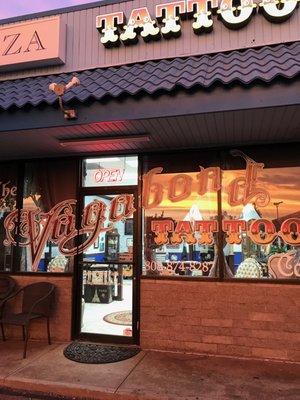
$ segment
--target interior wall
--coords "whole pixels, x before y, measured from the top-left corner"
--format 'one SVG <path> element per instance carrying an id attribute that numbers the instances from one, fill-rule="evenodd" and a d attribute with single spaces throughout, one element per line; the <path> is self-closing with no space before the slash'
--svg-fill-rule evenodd
<path id="1" fill-rule="evenodd" d="M 191 281 L 143 279 L 141 283 L 141 345 L 143 349 L 163 350 L 238 357 L 244 357 L 281 360 L 299 362 L 300 358 L 299 344 L 300 340 L 300 291 L 298 285 L 248 283 L 202 282 Z"/>
<path id="2" fill-rule="evenodd" d="M 53 283 L 56 286 L 55 299 L 52 310 L 52 316 L 50 322 L 50 327 L 51 337 L 53 342 L 65 342 L 71 340 L 72 303 L 72 277 L 64 276 L 51 276 L 29 275 L 23 276 L 19 275 L 13 277 L 19 287 L 40 281 Z M 47 341 L 46 321 L 45 318 L 32 322 L 30 330 L 30 339 Z M 5 330 L 8 341 L 11 338 L 22 339 L 22 329 L 18 326 L 6 326 Z M 10 300 L 10 306 L 14 308 L 15 311 L 19 310 L 19 301 Z"/>

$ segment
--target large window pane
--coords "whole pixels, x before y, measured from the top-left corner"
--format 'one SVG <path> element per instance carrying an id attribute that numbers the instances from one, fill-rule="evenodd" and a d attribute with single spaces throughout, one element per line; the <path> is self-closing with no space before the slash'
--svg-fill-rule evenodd
<path id="1" fill-rule="evenodd" d="M 220 187 L 221 173 L 216 158 L 216 153 L 204 155 L 189 153 L 184 156 L 177 154 L 162 157 L 152 156 L 144 160 L 143 193 L 144 223 L 144 254 L 143 275 L 156 276 L 217 277 L 217 192 Z"/>
<path id="2" fill-rule="evenodd" d="M 40 272 L 70 272 L 73 268 L 73 256 L 67 256 L 61 253 L 60 249 L 60 245 L 64 237 L 74 227 L 76 214 L 75 210 L 77 194 L 76 192 L 77 172 L 77 168 L 78 164 L 72 160 L 52 161 L 45 161 L 33 162 L 25 164 L 25 172 L 23 202 L 23 208 L 25 223 L 22 230 L 22 224 L 20 231 L 23 235 L 20 242 L 22 246 L 21 271 Z M 36 235 L 32 233 L 32 227 L 28 238 L 27 226 L 29 226 L 30 216 L 33 220 L 36 231 Z M 75 247 L 74 241 L 70 240 L 67 245 Z M 31 243 L 25 246 L 26 241 Z"/>
<path id="3" fill-rule="evenodd" d="M 270 279 L 294 279 L 300 277 L 300 167 L 296 166 L 297 162 L 293 163 L 289 162 L 289 166 L 277 159 L 277 163 L 283 167 L 276 166 L 276 155 L 274 153 L 270 163 L 266 153 L 263 159 L 260 153 L 251 158 L 246 154 L 234 151 L 231 155 L 239 158 L 238 164 L 235 160 L 231 164 L 235 168 L 230 169 L 230 162 L 222 177 L 222 198 L 223 228 L 226 232 L 223 248 L 227 275 L 237 278 Z"/>

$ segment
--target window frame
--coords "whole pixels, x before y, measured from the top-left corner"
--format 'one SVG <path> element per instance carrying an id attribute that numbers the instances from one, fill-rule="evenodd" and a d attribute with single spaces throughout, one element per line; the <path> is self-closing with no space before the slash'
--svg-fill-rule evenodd
<path id="1" fill-rule="evenodd" d="M 243 278 L 227 277 L 225 274 L 225 259 L 223 251 L 223 234 L 221 230 L 217 233 L 218 247 L 217 255 L 218 259 L 218 267 L 219 273 L 217 277 L 203 277 L 173 276 L 157 275 L 153 276 L 140 274 L 142 279 L 163 280 L 178 280 L 216 282 L 233 283 L 245 283 L 278 284 L 300 284 L 300 279 L 294 278 L 281 279 L 269 278 Z M 287 143 L 282 144 L 266 145 L 255 146 L 229 146 L 217 148 L 201 149 L 192 149 L 188 151 L 191 153 L 205 151 L 205 150 L 214 151 L 218 153 L 217 159 L 219 160 L 219 164 L 222 171 L 225 163 L 224 154 L 228 154 L 233 149 L 237 149 L 247 153 L 249 151 L 253 154 L 254 160 L 256 153 L 264 152 L 267 145 L 271 150 L 275 148 L 281 154 L 283 150 L 282 147 L 285 147 L 289 150 L 295 151 L 295 155 L 297 155 L 297 151 L 300 152 L 300 143 L 293 144 Z M 218 193 L 218 197 L 217 201 L 218 205 L 218 220 L 219 226 L 222 226 L 222 186 Z M 272 159 L 272 165 L 264 168 L 282 168 L 290 166 L 290 161 L 282 160 L 277 163 Z M 180 150 L 172 152 L 160 152 L 161 156 L 174 154 L 178 154 Z M 143 159 L 148 156 L 154 153 L 143 153 Z M 299 159 L 294 166 L 300 167 L 300 161 Z M 201 156 L 199 156 L 199 161 L 201 160 Z"/>

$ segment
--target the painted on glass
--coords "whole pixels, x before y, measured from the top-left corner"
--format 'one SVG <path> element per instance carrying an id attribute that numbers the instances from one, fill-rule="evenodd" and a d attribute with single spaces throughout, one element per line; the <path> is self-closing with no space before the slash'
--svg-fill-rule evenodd
<path id="1" fill-rule="evenodd" d="M 45 246 L 49 241 L 57 245 L 60 253 L 65 256 L 72 256 L 82 253 L 96 242 L 100 234 L 114 228 L 114 223 L 131 217 L 135 209 L 133 205 L 134 201 L 133 195 L 129 194 L 123 194 L 112 198 L 108 222 L 105 216 L 107 205 L 99 200 L 94 200 L 85 207 L 82 215 L 80 227 L 76 228 L 76 200 L 72 199 L 61 202 L 55 206 L 47 213 L 43 212 L 39 209 L 31 210 L 22 209 L 11 212 L 6 218 L 4 222 L 4 226 L 6 233 L 5 246 L 17 245 L 16 234 L 18 222 L 19 226 L 20 247 L 29 247 L 32 260 L 32 271 L 37 271 Z M 76 244 L 76 239 L 81 236 L 84 240 L 78 247 Z M 105 228 L 105 222 L 109 223 Z"/>
<path id="2" fill-rule="evenodd" d="M 0 180 L 0 211 L 3 212 L 7 212 L 11 211 L 15 208 L 16 202 L 17 191 L 17 187 L 13 185 L 10 181 L 2 182 Z"/>

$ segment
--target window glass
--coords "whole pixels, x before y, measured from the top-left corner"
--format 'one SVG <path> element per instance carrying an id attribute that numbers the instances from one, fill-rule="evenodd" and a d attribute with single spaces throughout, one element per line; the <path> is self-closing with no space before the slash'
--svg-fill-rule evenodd
<path id="1" fill-rule="evenodd" d="M 286 166 L 283 162 L 281 167 L 275 167 L 276 153 L 272 157 L 272 165 L 268 161 L 267 155 L 263 158 L 261 154 L 251 156 L 236 150 L 231 155 L 239 158 L 238 165 L 232 163 L 233 169 L 224 169 L 222 177 L 222 209 L 224 238 L 223 249 L 227 276 L 238 278 L 269 279 L 291 279 L 300 277 L 300 168 L 294 164 Z"/>
<path id="2" fill-rule="evenodd" d="M 5 241 L 6 237 L 5 222 L 7 216 L 12 212 L 16 211 L 17 193 L 17 167 L 16 163 L 4 163 L 0 165 L 0 271 L 12 271 L 13 255 L 13 248 L 10 244 L 6 245 Z M 16 227 L 14 226 L 13 230 L 15 231 Z"/>
<path id="3" fill-rule="evenodd" d="M 86 159 L 83 163 L 83 187 L 104 187 L 137 185 L 138 181 L 138 156 L 129 156 L 127 157 L 115 157 L 93 158 Z"/>
<path id="4" fill-rule="evenodd" d="M 77 164 L 74 160 L 64 161 L 52 161 L 45 161 L 33 162 L 25 164 L 25 177 L 24 182 L 23 205 L 20 228 L 20 244 L 22 248 L 21 265 L 21 271 L 40 272 L 70 272 L 73 268 L 73 256 L 76 252 L 74 241 L 75 220 L 76 216 L 76 200 Z M 70 256 L 65 254 L 61 249 L 64 248 L 63 242 L 66 235 L 71 235 L 71 239 L 67 242 L 68 247 L 74 247 L 74 253 Z"/>
<path id="5" fill-rule="evenodd" d="M 220 187 L 221 176 L 215 153 L 209 157 L 208 151 L 205 155 L 188 153 L 184 156 L 180 154 L 169 155 L 164 157 L 156 157 L 152 156 L 144 160 L 143 191 L 144 227 L 144 252 L 143 275 L 158 276 L 213 277 L 217 276 L 217 198 L 217 192 Z"/>
<path id="6" fill-rule="evenodd" d="M 95 202 L 99 202 L 104 204 L 105 210 L 103 214 L 103 230 L 91 245 L 83 253 L 83 261 L 104 262 L 111 262 L 115 261 L 120 262 L 133 262 L 133 235 L 134 225 L 133 214 L 121 218 L 115 221 L 111 220 L 112 209 L 117 205 L 115 213 L 119 213 L 122 212 L 122 204 L 115 202 L 124 197 L 128 197 L 128 204 L 131 204 L 130 200 L 135 198 L 131 195 L 105 195 L 101 196 L 84 196 L 84 204 L 86 212 L 89 212 Z"/>

